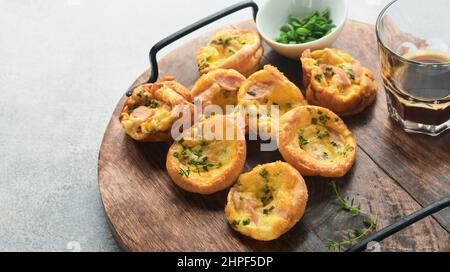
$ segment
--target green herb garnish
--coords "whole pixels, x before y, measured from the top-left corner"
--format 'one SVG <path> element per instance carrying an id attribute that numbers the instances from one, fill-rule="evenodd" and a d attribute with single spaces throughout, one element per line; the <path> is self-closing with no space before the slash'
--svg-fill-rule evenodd
<path id="1" fill-rule="evenodd" d="M 335 240 L 330 240 L 326 242 L 325 247 L 330 250 L 339 250 L 344 247 L 350 247 L 357 243 L 360 240 L 368 236 L 368 234 L 375 230 L 377 225 L 377 220 L 367 219 L 368 220 L 363 220 L 363 223 L 365 227 L 364 229 L 359 228 L 355 228 L 350 231 L 349 230 L 344 238 L 339 238 Z"/>
<path id="2" fill-rule="evenodd" d="M 209 67 L 209 64 L 207 63 L 202 63 L 198 68 L 199 71 L 201 71 Z"/>
<path id="3" fill-rule="evenodd" d="M 325 130 L 320 132 L 319 132 L 317 137 L 320 139 L 322 139 L 330 136 L 329 132 L 327 131 L 329 130 Z"/>
<path id="4" fill-rule="evenodd" d="M 190 173 L 190 169 L 189 167 L 186 169 L 180 168 L 179 171 L 179 175 L 182 176 L 188 177 Z"/>
<path id="5" fill-rule="evenodd" d="M 268 173 L 266 169 L 264 167 L 259 173 L 259 174 L 262 178 L 267 179 L 268 177 Z"/>
<path id="6" fill-rule="evenodd" d="M 232 39 L 233 38 L 229 38 L 225 39 L 224 43 L 225 45 L 229 45 L 229 44 Z"/>
<path id="7" fill-rule="evenodd" d="M 306 140 L 302 134 L 301 134 L 298 136 L 299 140 L 299 144 L 302 149 L 303 147 L 303 146 L 307 145 L 309 142 L 307 139 Z"/>
<path id="8" fill-rule="evenodd" d="M 268 204 L 269 202 L 273 200 L 273 197 L 271 189 L 269 186 L 268 181 L 269 183 L 269 174 L 267 170 L 263 168 L 259 173 L 259 174 L 264 180 L 264 184 L 262 190 L 263 195 L 260 198 L 261 202 L 263 202 L 264 206 Z"/>
<path id="9" fill-rule="evenodd" d="M 267 215 L 276 207 L 272 206 L 269 208 L 264 208 L 263 210 L 263 214 Z"/>
<path id="10" fill-rule="evenodd" d="M 335 75 L 335 74 L 332 68 L 330 67 L 326 67 L 324 73 L 326 77 L 331 77 Z"/>
<path id="11" fill-rule="evenodd" d="M 352 68 L 348 68 L 346 71 L 347 74 L 351 80 L 355 80 L 355 78 L 354 73 Z"/>
<path id="12" fill-rule="evenodd" d="M 330 118 L 326 115 L 319 115 L 319 121 L 322 125 L 326 125 L 326 124 Z"/>
<path id="13" fill-rule="evenodd" d="M 360 207 L 355 207 L 354 204 L 354 199 L 348 200 L 343 198 L 340 193 L 338 189 L 335 181 L 331 181 L 330 184 L 331 187 L 334 193 L 335 193 L 336 199 L 338 203 L 341 207 L 344 210 L 348 212 L 352 215 L 354 216 L 360 214 L 361 210 L 360 211 Z"/>
<path id="14" fill-rule="evenodd" d="M 207 145 L 207 141 L 203 140 L 201 141 L 199 146 L 195 147 L 185 147 L 183 138 L 177 143 L 182 147 L 182 151 L 176 155 L 179 160 L 184 164 L 189 165 L 188 170 L 180 169 L 178 173 L 182 176 L 188 176 L 191 170 L 191 166 L 195 171 L 199 176 L 202 171 L 208 172 L 210 167 L 222 167 L 222 162 L 216 163 L 210 162 L 208 157 L 203 155 L 204 150 Z M 181 155 L 181 160 L 179 156 L 179 155 Z M 175 152 L 174 155 L 175 157 Z"/>
<path id="15" fill-rule="evenodd" d="M 325 247 L 330 250 L 339 250 L 344 247 L 350 247 L 355 244 L 360 240 L 368 236 L 368 234 L 375 230 L 377 226 L 377 219 L 368 218 L 363 220 L 362 223 L 365 228 L 356 228 L 352 229 L 346 233 L 345 237 L 338 238 L 334 240 L 330 240 L 326 242 Z M 350 202 L 342 197 L 339 191 L 335 182 L 331 180 L 330 185 L 336 196 L 336 200 L 343 210 L 349 213 L 353 216 L 358 216 L 361 212 L 360 208 L 355 208 L 353 198 Z"/>
<path id="16" fill-rule="evenodd" d="M 151 109 L 152 108 L 157 108 L 159 104 L 158 103 L 156 100 L 151 100 L 149 105 Z"/>
<path id="17" fill-rule="evenodd" d="M 343 64 L 339 64 L 338 67 L 344 70 L 349 78 L 351 80 L 355 80 L 355 78 L 353 70 L 351 67 L 347 67 L 347 66 Z"/>
<path id="18" fill-rule="evenodd" d="M 336 148 L 339 148 L 341 146 L 339 144 L 334 141 L 331 141 L 331 145 Z"/>
<path id="19" fill-rule="evenodd" d="M 343 151 L 339 151 L 338 154 L 339 155 L 344 156 L 344 157 L 348 155 L 348 153 L 353 151 L 354 149 L 353 147 L 348 144 L 346 144 Z"/>
<path id="20" fill-rule="evenodd" d="M 320 74 L 318 74 L 313 77 L 319 82 L 323 81 L 322 80 L 322 75 Z"/>

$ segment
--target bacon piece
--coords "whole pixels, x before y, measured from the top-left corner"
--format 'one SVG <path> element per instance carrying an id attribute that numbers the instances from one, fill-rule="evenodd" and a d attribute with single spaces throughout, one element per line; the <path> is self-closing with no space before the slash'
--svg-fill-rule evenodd
<path id="1" fill-rule="evenodd" d="M 302 53 L 301 59 L 302 58 L 311 58 L 311 51 L 312 50 L 308 49 L 306 50 Z"/>
<path id="2" fill-rule="evenodd" d="M 240 196 L 239 192 L 235 191 L 232 196 L 233 203 L 237 211 L 243 208 L 249 213 L 252 221 L 256 224 L 258 223 L 258 217 L 255 208 L 258 204 L 256 201 L 248 198 L 243 198 L 241 201 L 241 196 Z"/>
<path id="3" fill-rule="evenodd" d="M 315 159 L 320 160 L 322 159 L 322 155 L 323 153 L 321 151 L 317 150 L 312 150 L 308 153 L 315 158 Z"/>
<path id="4" fill-rule="evenodd" d="M 360 65 L 359 61 L 354 60 L 352 63 L 352 68 L 355 79 L 355 81 L 358 85 L 360 83 L 362 71 L 361 64 Z"/>
<path id="5" fill-rule="evenodd" d="M 330 134 L 332 139 L 336 141 L 340 141 L 340 137 L 339 133 L 338 133 L 333 129 L 328 129 L 329 134 Z"/>
<path id="6" fill-rule="evenodd" d="M 257 100 L 264 97 L 271 87 L 271 83 L 269 82 L 266 83 L 262 82 L 260 83 L 256 83 L 250 86 L 247 92 L 244 97 L 244 99 L 249 100 Z"/>
<path id="7" fill-rule="evenodd" d="M 216 83 L 223 89 L 229 91 L 234 91 L 238 89 L 242 84 L 244 82 L 245 78 L 234 75 L 223 75 L 225 76 L 220 76 L 216 78 Z"/>
<path id="8" fill-rule="evenodd" d="M 254 201 L 250 199 L 244 199 L 244 204 L 245 208 L 250 214 L 251 219 L 256 225 L 258 222 L 258 217 L 254 208 L 255 204 L 256 205 L 255 201 Z"/>
<path id="9" fill-rule="evenodd" d="M 342 69 L 338 67 L 329 65 L 322 64 L 320 66 L 323 72 L 325 73 L 325 71 L 331 69 L 333 73 L 339 76 L 342 86 L 347 87 L 351 85 L 351 82 L 346 72 Z"/>
<path id="10" fill-rule="evenodd" d="M 241 204 L 240 197 L 239 193 L 236 190 L 233 194 L 233 203 L 237 211 L 238 210 L 239 210 L 241 205 L 239 204 Z"/>
<path id="11" fill-rule="evenodd" d="M 160 105 L 161 110 L 162 109 L 171 110 L 171 106 L 166 103 L 164 103 Z"/>
<path id="12" fill-rule="evenodd" d="M 218 94 L 221 90 L 221 88 L 217 83 L 213 83 L 211 86 L 198 96 L 197 97 L 201 103 L 201 107 L 204 108 L 207 106 L 211 105 L 211 102 L 214 96 Z"/>
<path id="13" fill-rule="evenodd" d="M 141 121 L 144 121 L 154 115 L 155 111 L 145 106 L 139 106 L 139 107 L 133 110 L 132 115 L 134 116 Z"/>
<path id="14" fill-rule="evenodd" d="M 288 210 L 284 209 L 275 209 L 274 212 L 275 215 L 281 218 L 286 220 L 290 220 L 291 216 Z"/>

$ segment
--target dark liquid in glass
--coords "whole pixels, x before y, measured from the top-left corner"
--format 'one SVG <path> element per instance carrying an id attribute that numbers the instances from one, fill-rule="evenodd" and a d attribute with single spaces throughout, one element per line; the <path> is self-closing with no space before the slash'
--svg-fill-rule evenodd
<path id="1" fill-rule="evenodd" d="M 450 63 L 450 56 L 443 55 L 432 52 L 423 52 L 423 53 L 407 56 L 403 56 L 418 63 L 429 64 L 425 66 L 407 65 L 399 65 L 399 67 L 392 67 L 394 71 L 391 75 L 387 74 L 387 80 L 391 90 L 388 93 L 392 105 L 403 119 L 423 124 L 438 125 L 445 123 L 450 119 L 450 69 L 435 69 L 432 64 L 446 63 Z"/>

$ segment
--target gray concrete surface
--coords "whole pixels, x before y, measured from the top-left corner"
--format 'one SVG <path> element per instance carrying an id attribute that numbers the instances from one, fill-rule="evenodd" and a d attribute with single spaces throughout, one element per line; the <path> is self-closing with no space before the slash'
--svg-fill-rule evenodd
<path id="1" fill-rule="evenodd" d="M 154 43 L 169 34 L 188 24 L 235 2 L 218 0 L 174 1 L 46 0 L 0 0 L 0 251 L 115 251 L 119 250 L 107 224 L 103 211 L 97 183 L 97 156 L 103 133 L 112 112 L 122 93 L 148 65 L 147 52 Z M 350 17 L 370 22 L 374 21 L 385 0 L 351 0 Z M 250 18 L 250 12 L 246 11 L 230 17 L 214 25 Z"/>

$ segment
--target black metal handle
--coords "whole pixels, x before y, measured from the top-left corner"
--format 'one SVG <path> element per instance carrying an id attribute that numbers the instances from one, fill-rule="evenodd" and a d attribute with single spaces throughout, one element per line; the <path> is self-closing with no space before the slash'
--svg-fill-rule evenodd
<path id="1" fill-rule="evenodd" d="M 448 196 L 427 206 L 422 209 L 411 214 L 390 225 L 379 231 L 370 235 L 364 239 L 356 245 L 346 250 L 346 252 L 360 252 L 366 249 L 368 243 L 373 242 L 379 242 L 401 230 L 420 220 L 441 210 L 445 208 L 450 206 L 450 196 Z"/>
<path id="2" fill-rule="evenodd" d="M 244 1 L 233 5 L 196 22 L 174 33 L 155 44 L 151 49 L 149 53 L 149 57 L 151 65 L 151 74 L 149 79 L 146 83 L 151 83 L 156 82 L 159 74 L 158 65 L 156 57 L 157 53 L 163 48 L 177 40 L 211 23 L 228 15 L 248 7 L 251 7 L 253 11 L 253 16 L 255 21 L 258 10 L 258 6 L 254 1 L 250 0 L 251 1 Z M 132 93 L 134 88 L 127 91 L 127 96 L 130 96 Z"/>

